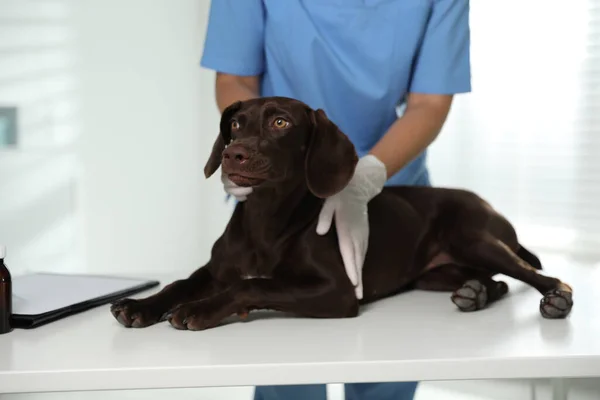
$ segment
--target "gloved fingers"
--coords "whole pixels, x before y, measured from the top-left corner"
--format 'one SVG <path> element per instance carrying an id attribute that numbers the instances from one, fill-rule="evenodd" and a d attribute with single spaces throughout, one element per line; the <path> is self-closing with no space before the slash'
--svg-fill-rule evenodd
<path id="1" fill-rule="evenodd" d="M 246 197 L 254 190 L 250 187 L 239 187 L 235 186 L 233 187 L 229 187 L 225 186 L 225 191 L 230 194 L 237 198 L 244 197 Z"/>
<path id="2" fill-rule="evenodd" d="M 241 187 L 237 185 L 231 181 L 227 178 L 226 174 L 222 173 L 221 176 L 221 181 L 223 185 L 225 192 L 235 197 L 239 201 L 245 201 L 248 195 L 252 193 L 253 189 L 252 187 Z"/>
<path id="3" fill-rule="evenodd" d="M 363 296 L 363 289 L 362 282 L 357 286 L 355 288 L 355 293 L 356 297 L 358 300 L 362 300 Z"/>
<path id="4" fill-rule="evenodd" d="M 329 230 L 331 226 L 333 220 L 336 204 L 335 198 L 326 199 L 322 208 L 320 212 L 317 226 L 316 230 L 317 234 L 322 235 L 326 234 Z"/>
<path id="5" fill-rule="evenodd" d="M 355 258 L 355 262 L 357 281 L 355 285 L 355 292 L 358 299 L 362 299 L 363 294 L 362 275 L 362 269 L 365 257 L 366 249 L 365 243 L 366 241 L 364 237 L 356 237 L 354 244 Z"/>
<path id="6" fill-rule="evenodd" d="M 355 287 L 358 282 L 358 278 L 354 256 L 355 252 L 354 250 L 353 241 L 348 231 L 343 225 L 337 224 L 338 234 L 338 239 L 339 247 L 346 272 L 350 280 Z"/>
<path id="7" fill-rule="evenodd" d="M 359 237 L 355 237 L 354 245 L 355 253 L 355 260 L 356 266 L 358 270 L 362 270 L 366 254 L 368 236 L 366 237 L 364 236 L 369 234 L 367 230 L 367 232 L 361 232 L 361 235 L 356 235 Z"/>

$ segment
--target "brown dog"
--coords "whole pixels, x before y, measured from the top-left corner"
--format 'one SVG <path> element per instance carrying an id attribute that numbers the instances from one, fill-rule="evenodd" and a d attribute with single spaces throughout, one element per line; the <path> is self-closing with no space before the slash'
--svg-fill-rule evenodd
<path id="1" fill-rule="evenodd" d="M 478 196 L 468 191 L 425 187 L 387 187 L 369 203 L 370 238 L 363 273 L 364 299 L 359 302 L 343 265 L 334 227 L 326 236 L 316 234 L 317 219 L 325 198 L 342 190 L 352 176 L 358 159 L 353 145 L 322 110 L 314 111 L 301 102 L 289 98 L 272 97 L 234 103 L 223 112 L 218 135 L 205 169 L 205 177 L 210 177 L 220 166 L 229 179 L 241 186 L 254 186 L 254 191 L 245 202 L 238 204 L 223 234 L 214 244 L 210 261 L 187 278 L 172 283 L 156 294 L 141 300 L 124 299 L 112 305 L 111 311 L 117 320 L 126 327 L 144 327 L 167 319 L 177 329 L 200 330 L 216 326 L 232 314 L 245 315 L 255 309 L 269 309 L 291 313 L 304 317 L 337 318 L 358 316 L 359 304 L 371 302 L 412 288 L 453 292 L 451 298 L 461 311 L 478 310 L 499 299 L 509 291 L 506 283 L 492 279 L 495 274 L 503 274 L 530 284 L 543 295 L 540 307 L 541 315 L 547 318 L 565 318 L 572 308 L 572 289 L 560 280 L 540 274 L 541 265 L 538 259 L 521 245 L 511 224 Z"/>

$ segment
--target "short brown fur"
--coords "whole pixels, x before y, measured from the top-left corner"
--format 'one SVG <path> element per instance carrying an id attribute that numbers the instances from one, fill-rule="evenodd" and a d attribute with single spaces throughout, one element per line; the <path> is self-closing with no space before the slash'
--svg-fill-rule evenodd
<path id="1" fill-rule="evenodd" d="M 270 309 L 313 318 L 341 318 L 358 316 L 360 306 L 410 289 L 452 292 L 451 298 L 461 311 L 477 311 L 502 297 L 508 290 L 506 283 L 492 279 L 499 273 L 528 283 L 543 295 L 539 310 L 545 318 L 565 318 L 573 305 L 571 287 L 555 278 L 542 275 L 540 260 L 520 244 L 512 225 L 476 194 L 465 190 L 409 186 L 387 187 L 369 203 L 370 238 L 363 273 L 364 297 L 361 302 L 356 299 L 353 286 L 347 276 L 339 250 L 335 226 L 324 237 L 316 234 L 317 219 L 325 198 L 341 191 L 352 177 L 358 158 L 350 141 L 321 110 L 312 110 L 302 102 L 282 97 L 270 97 L 235 103 L 225 110 L 221 119 L 220 130 L 205 168 L 207 178 L 221 168 L 236 183 L 256 186 L 246 202 L 238 203 L 224 232 L 214 245 L 209 262 L 188 277 L 172 283 L 155 295 L 139 300 L 125 299 L 112 304 L 111 311 L 116 319 L 126 327 L 143 327 L 167 320 L 177 329 L 199 330 L 214 327 L 232 314 L 243 316 L 255 309 Z"/>

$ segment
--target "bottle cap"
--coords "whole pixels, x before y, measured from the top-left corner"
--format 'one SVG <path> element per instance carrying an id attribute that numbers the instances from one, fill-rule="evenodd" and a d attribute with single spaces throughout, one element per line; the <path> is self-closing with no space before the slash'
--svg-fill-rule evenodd
<path id="1" fill-rule="evenodd" d="M 0 259 L 4 259 L 6 256 L 6 246 L 2 245 L 0 245 Z"/>

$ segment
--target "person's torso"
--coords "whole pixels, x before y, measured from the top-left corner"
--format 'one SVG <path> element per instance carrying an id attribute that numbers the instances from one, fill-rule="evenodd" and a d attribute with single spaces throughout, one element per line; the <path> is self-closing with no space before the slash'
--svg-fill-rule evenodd
<path id="1" fill-rule="evenodd" d="M 410 81 L 412 67 L 425 31 L 431 8 L 430 0 L 264 0 L 266 16 L 265 31 L 265 55 L 266 69 L 263 79 L 261 96 L 274 95 L 292 97 L 304 102 L 313 108 L 322 108 L 355 145 L 360 156 L 366 155 L 397 118 L 396 107 L 404 101 Z M 388 180 L 388 184 L 427 184 L 425 153 Z"/>

